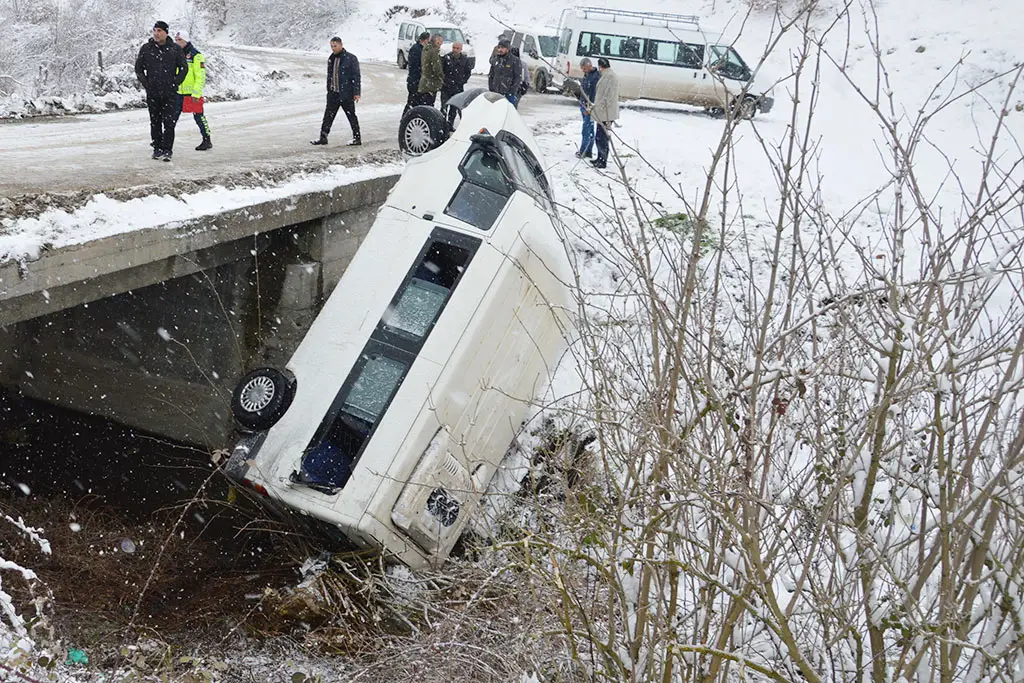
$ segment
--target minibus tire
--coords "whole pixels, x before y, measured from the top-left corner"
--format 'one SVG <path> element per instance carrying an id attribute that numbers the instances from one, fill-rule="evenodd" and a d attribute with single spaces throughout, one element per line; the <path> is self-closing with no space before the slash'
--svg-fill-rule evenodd
<path id="1" fill-rule="evenodd" d="M 534 88 L 536 92 L 541 94 L 546 93 L 548 85 L 548 80 L 546 72 L 538 68 L 534 81 Z"/>
<path id="2" fill-rule="evenodd" d="M 400 69 L 406 69 L 408 65 L 407 60 L 403 52 L 399 49 L 397 56 L 397 64 Z"/>
<path id="3" fill-rule="evenodd" d="M 232 395 L 231 408 L 232 415 L 239 426 L 252 431 L 262 431 L 270 428 L 280 419 L 291 404 L 295 391 L 295 386 L 283 373 L 273 368 L 259 368 L 250 372 L 239 381 Z"/>
<path id="4" fill-rule="evenodd" d="M 756 114 L 757 108 L 757 102 L 755 98 L 749 95 L 734 104 L 736 117 L 745 120 L 752 120 Z"/>
<path id="5" fill-rule="evenodd" d="M 403 116 L 400 125 L 398 138 L 399 146 L 402 152 L 411 156 L 419 156 L 440 147 L 450 136 L 452 132 L 451 126 L 441 112 L 431 106 L 421 105 L 410 108 Z"/>

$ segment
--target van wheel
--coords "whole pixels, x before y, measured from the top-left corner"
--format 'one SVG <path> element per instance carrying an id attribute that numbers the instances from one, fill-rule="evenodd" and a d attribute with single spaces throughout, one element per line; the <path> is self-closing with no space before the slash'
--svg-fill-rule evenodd
<path id="1" fill-rule="evenodd" d="M 270 428 L 281 418 L 290 405 L 295 393 L 295 385 L 283 373 L 273 368 L 259 368 L 247 374 L 237 385 L 232 396 L 231 409 L 236 422 L 243 428 L 255 431 L 262 431 Z"/>
<path id="2" fill-rule="evenodd" d="M 735 116 L 740 119 L 749 120 L 753 119 L 756 113 L 757 107 L 757 103 L 755 98 L 751 96 L 746 96 L 739 102 L 734 104 L 735 110 Z"/>
<path id="3" fill-rule="evenodd" d="M 534 88 L 536 92 L 541 94 L 546 93 L 548 86 L 548 78 L 547 74 L 544 70 L 538 69 L 534 81 Z"/>
<path id="4" fill-rule="evenodd" d="M 451 136 L 452 129 L 449 123 L 438 110 L 430 106 L 421 105 L 412 108 L 402 116 L 399 131 L 399 146 L 402 152 L 412 156 L 419 156 L 439 147 Z"/>
<path id="5" fill-rule="evenodd" d="M 397 56 L 397 64 L 400 69 L 407 69 L 408 63 L 405 54 L 399 49 Z"/>

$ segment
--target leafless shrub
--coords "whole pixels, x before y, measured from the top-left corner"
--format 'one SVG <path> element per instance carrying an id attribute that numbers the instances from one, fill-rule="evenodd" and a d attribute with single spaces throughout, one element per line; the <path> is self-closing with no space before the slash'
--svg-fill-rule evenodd
<path id="1" fill-rule="evenodd" d="M 529 528 L 499 546 L 559 597 L 556 608 L 571 659 L 600 681 L 763 679 L 782 680 L 1015 680 L 1021 667 L 1024 476 L 1024 273 L 1020 227 L 1024 206 L 1020 154 L 1000 152 L 1022 70 L 1014 70 L 978 136 L 985 143 L 976 172 L 948 160 L 948 180 L 936 189 L 917 174 L 932 118 L 965 95 L 941 82 L 922 111 L 907 114 L 897 106 L 867 6 L 867 31 L 877 64 L 877 82 L 866 86 L 853 77 L 823 31 L 811 32 L 808 12 L 777 24 L 803 35 L 788 87 L 794 105 L 785 136 L 771 141 L 752 129 L 777 179 L 776 203 L 763 209 L 746 206 L 736 149 L 739 122 L 730 118 L 708 166 L 707 184 L 695 198 L 676 192 L 689 217 L 687 231 L 659 228 L 660 207 L 637 190 L 617 157 L 621 188 L 602 198 L 604 218 L 566 239 L 597 244 L 619 273 L 616 292 L 580 291 L 580 336 L 575 351 L 585 395 L 556 418 L 568 429 L 597 435 L 589 449 L 591 466 L 557 510 L 545 509 L 563 522 L 551 528 L 538 514 Z M 869 195 L 841 210 L 824 202 L 815 168 L 815 112 L 821 68 L 834 65 L 878 120 L 889 173 Z M 831 27 L 856 32 L 858 22 L 844 11 Z"/>

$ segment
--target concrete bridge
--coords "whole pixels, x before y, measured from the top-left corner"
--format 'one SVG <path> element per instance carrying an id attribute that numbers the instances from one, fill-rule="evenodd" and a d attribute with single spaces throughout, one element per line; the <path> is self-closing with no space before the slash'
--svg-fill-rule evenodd
<path id="1" fill-rule="evenodd" d="M 137 231 L 44 253 L 41 258 L 22 267 L 13 261 L 0 265 L 0 385 L 33 398 L 86 413 L 97 414 L 144 431 L 208 448 L 222 447 L 231 431 L 230 396 L 238 377 L 256 365 L 284 365 L 347 266 L 398 176 L 392 175 L 264 203 L 167 227 Z"/>

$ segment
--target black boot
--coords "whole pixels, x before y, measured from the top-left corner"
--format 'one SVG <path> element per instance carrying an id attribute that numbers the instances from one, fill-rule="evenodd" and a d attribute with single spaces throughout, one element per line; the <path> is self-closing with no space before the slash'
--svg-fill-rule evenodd
<path id="1" fill-rule="evenodd" d="M 201 143 L 196 147 L 196 151 L 204 151 L 208 150 L 212 148 L 212 140 L 208 137 L 204 137 Z"/>
<path id="2" fill-rule="evenodd" d="M 348 146 L 360 146 L 361 144 L 361 140 L 359 137 L 355 137 L 345 145 Z"/>
<path id="3" fill-rule="evenodd" d="M 311 140 L 309 144 L 316 145 L 328 145 L 328 140 L 326 135 L 322 135 L 316 140 Z"/>

